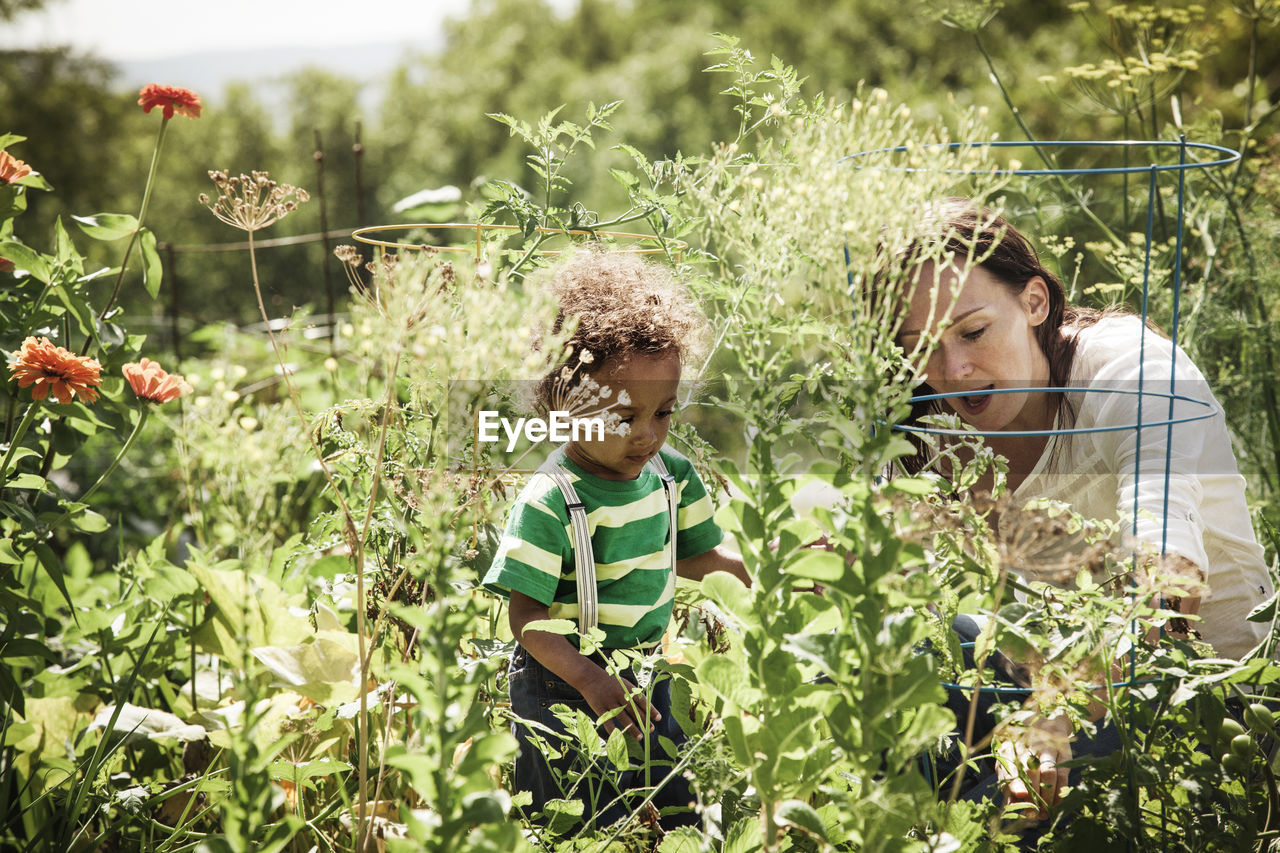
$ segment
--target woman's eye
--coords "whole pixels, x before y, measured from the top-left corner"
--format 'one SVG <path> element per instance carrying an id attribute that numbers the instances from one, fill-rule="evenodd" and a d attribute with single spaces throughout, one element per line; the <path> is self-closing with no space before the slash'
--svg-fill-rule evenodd
<path id="1" fill-rule="evenodd" d="M 635 417 L 631 416 L 620 418 L 620 423 L 629 425 L 633 423 Z"/>
<path id="2" fill-rule="evenodd" d="M 963 334 L 962 337 L 966 340 L 971 341 L 975 341 L 982 337 L 987 327 L 981 327 Z"/>
<path id="3" fill-rule="evenodd" d="M 664 419 L 668 418 L 672 416 L 675 410 L 660 410 L 655 413 L 658 419 Z"/>

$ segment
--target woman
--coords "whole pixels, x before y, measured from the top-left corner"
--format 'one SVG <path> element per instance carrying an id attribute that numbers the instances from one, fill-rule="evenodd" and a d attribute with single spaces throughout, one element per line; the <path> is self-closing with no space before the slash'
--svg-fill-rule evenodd
<path id="1" fill-rule="evenodd" d="M 911 422 L 929 412 L 951 412 L 986 436 L 986 444 L 1008 460 L 1007 485 L 1013 507 L 1037 497 L 1062 501 L 1086 518 L 1119 520 L 1131 526 L 1134 539 L 1204 578 L 1208 594 L 1176 602 L 1182 614 L 1199 614 L 1198 632 L 1221 656 L 1242 657 L 1264 639 L 1267 626 L 1246 621 L 1248 613 L 1271 594 L 1271 582 L 1253 530 L 1223 413 L 1201 373 L 1185 354 L 1135 316 L 1068 306 L 1060 281 L 1040 263 L 1033 246 L 1004 219 L 964 199 L 950 199 L 930 214 L 927 235 L 897 259 L 896 272 L 907 283 L 899 345 L 918 363 L 923 383 L 916 395 L 953 395 L 916 405 Z M 1011 766 L 1027 769 L 1015 779 L 1001 761 L 1001 782 L 1008 799 L 1037 801 L 1043 818 L 1068 781 L 1060 762 L 1070 758 L 1071 723 L 1064 717 L 1036 719 L 1026 745 L 1003 744 L 1001 750 Z M 905 466 L 915 471 L 929 464 L 924 446 Z M 1167 420 L 1198 418 L 1169 428 Z"/>

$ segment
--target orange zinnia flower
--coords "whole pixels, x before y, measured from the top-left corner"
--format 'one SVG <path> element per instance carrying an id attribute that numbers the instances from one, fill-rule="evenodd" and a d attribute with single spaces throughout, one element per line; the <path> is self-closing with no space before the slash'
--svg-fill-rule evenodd
<path id="1" fill-rule="evenodd" d="M 78 393 L 85 402 L 93 402 L 99 395 L 97 388 L 101 381 L 101 365 L 93 358 L 78 355 L 54 344 L 46 337 L 36 338 L 32 336 L 27 338 L 13 355 L 10 362 L 11 379 L 16 379 L 20 388 L 32 387 L 33 400 L 43 400 L 51 393 L 60 403 L 69 404 Z"/>
<path id="2" fill-rule="evenodd" d="M 202 107 L 199 96 L 187 89 L 160 85 L 152 83 L 145 86 L 140 92 L 138 103 L 147 114 L 155 107 L 159 106 L 163 108 L 163 118 L 170 119 L 175 113 L 190 118 L 200 118 Z"/>
<path id="3" fill-rule="evenodd" d="M 155 362 L 145 357 L 138 363 L 129 363 L 124 365 L 122 369 L 123 374 L 138 397 L 149 402 L 165 403 L 191 392 L 193 387 L 180 375 L 167 373 Z"/>
<path id="4" fill-rule="evenodd" d="M 11 184 L 31 174 L 32 168 L 24 162 L 15 158 L 6 151 L 0 151 L 0 184 Z"/>

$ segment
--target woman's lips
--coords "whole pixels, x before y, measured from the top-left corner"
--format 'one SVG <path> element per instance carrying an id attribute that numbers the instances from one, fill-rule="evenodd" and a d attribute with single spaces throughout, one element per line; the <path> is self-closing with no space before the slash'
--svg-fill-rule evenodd
<path id="1" fill-rule="evenodd" d="M 991 399 L 992 395 L 988 393 L 982 393 L 980 394 L 970 394 L 958 398 L 967 415 L 977 415 L 984 411 Z M 987 386 L 987 391 L 995 386 Z"/>

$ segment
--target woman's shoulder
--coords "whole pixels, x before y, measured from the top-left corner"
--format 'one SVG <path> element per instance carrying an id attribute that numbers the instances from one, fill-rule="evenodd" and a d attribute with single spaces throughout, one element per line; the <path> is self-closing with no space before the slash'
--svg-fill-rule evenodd
<path id="1" fill-rule="evenodd" d="M 1104 373 L 1115 371 L 1123 373 L 1138 369 L 1140 362 L 1150 363 L 1155 359 L 1167 361 L 1171 353 L 1172 343 L 1160 332 L 1146 325 L 1137 314 L 1106 314 L 1093 322 L 1078 329 L 1075 333 L 1076 348 L 1071 371 L 1074 382 L 1087 381 Z"/>
<path id="2" fill-rule="evenodd" d="M 1144 324 L 1138 315 L 1123 313 L 1106 313 L 1090 322 L 1079 326 L 1075 331 L 1078 351 L 1108 350 L 1129 351 L 1138 346 L 1144 329 Z M 1152 329 L 1146 328 L 1147 333 L 1151 335 Z"/>
<path id="3" fill-rule="evenodd" d="M 1076 333 L 1076 348 L 1070 373 L 1070 384 L 1078 386 L 1110 382 L 1131 383 L 1173 377 L 1185 382 L 1205 383 L 1204 375 L 1184 350 L 1174 344 L 1164 332 L 1147 324 L 1137 314 L 1104 314 L 1091 324 L 1081 327 Z"/>

